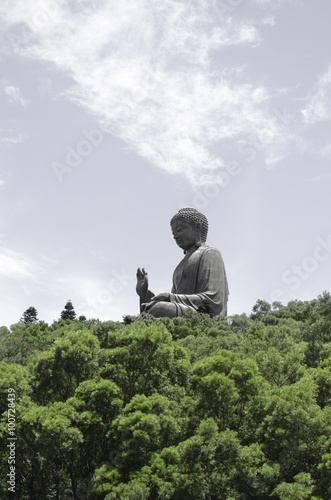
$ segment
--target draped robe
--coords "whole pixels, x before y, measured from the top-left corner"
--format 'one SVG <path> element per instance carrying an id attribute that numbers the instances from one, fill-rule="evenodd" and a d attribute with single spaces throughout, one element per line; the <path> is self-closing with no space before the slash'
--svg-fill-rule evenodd
<path id="1" fill-rule="evenodd" d="M 182 316 L 189 310 L 193 310 L 197 311 L 203 300 L 207 300 L 210 304 L 215 314 L 227 316 L 227 302 L 229 292 L 227 278 L 221 253 L 215 248 L 203 245 L 198 248 L 194 248 L 188 251 L 183 259 L 178 265 L 173 274 L 173 285 L 170 297 L 170 302 L 176 305 L 177 312 L 177 316 Z"/>

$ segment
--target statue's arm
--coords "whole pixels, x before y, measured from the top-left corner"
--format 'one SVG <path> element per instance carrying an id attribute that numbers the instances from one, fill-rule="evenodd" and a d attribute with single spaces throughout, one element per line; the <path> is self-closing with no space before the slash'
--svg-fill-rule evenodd
<path id="1" fill-rule="evenodd" d="M 149 290 L 148 287 L 148 274 L 143 267 L 142 269 L 138 268 L 136 276 L 137 276 L 137 280 L 136 291 L 140 298 L 140 312 L 143 312 L 144 308 L 143 309 L 142 304 L 149 303 L 154 295 L 154 293 Z"/>
<path id="2" fill-rule="evenodd" d="M 142 296 L 140 296 L 140 312 L 141 314 L 144 310 L 144 307 L 142 307 L 142 304 L 145 304 L 150 302 L 151 300 L 155 295 L 154 293 L 149 290 L 148 289 L 144 297 Z"/>

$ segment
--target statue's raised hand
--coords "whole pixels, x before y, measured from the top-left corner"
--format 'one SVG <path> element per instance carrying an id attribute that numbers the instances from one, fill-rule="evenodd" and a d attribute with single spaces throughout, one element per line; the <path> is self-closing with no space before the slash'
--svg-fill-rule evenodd
<path id="1" fill-rule="evenodd" d="M 141 270 L 139 267 L 136 274 L 137 278 L 136 292 L 141 298 L 145 297 L 148 290 L 148 274 L 143 267 Z"/>

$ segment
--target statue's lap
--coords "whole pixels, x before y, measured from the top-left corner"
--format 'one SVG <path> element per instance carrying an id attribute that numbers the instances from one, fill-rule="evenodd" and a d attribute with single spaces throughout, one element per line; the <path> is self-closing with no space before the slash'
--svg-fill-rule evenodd
<path id="1" fill-rule="evenodd" d="M 148 313 L 153 315 L 153 316 L 157 318 L 162 317 L 168 317 L 172 318 L 177 316 L 177 309 L 175 304 L 167 302 L 163 302 L 162 301 L 155 303 L 148 311 Z"/>

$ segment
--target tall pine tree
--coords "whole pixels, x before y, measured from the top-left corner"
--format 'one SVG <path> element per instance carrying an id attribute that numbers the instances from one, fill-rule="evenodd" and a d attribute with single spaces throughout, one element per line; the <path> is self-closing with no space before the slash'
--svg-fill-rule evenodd
<path id="1" fill-rule="evenodd" d="M 71 320 L 75 320 L 76 318 L 76 314 L 73 306 L 71 300 L 68 300 L 65 306 L 64 305 L 64 309 L 61 313 L 61 319 L 67 320 L 67 319 Z"/>
<path id="2" fill-rule="evenodd" d="M 36 308 L 32 307 L 29 307 L 23 314 L 20 320 L 20 322 L 25 324 L 29 322 L 32 323 L 37 323 L 38 321 L 38 314 Z"/>

